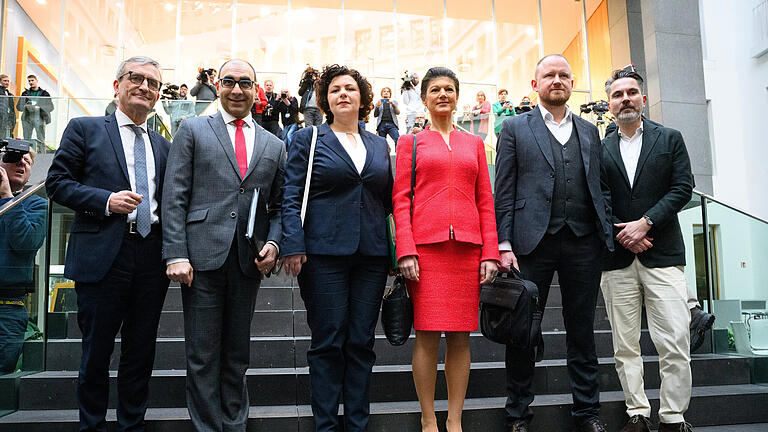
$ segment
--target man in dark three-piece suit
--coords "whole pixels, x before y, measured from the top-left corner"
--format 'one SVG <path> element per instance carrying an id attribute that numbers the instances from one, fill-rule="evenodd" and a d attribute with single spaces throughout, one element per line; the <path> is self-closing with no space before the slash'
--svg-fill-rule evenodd
<path id="1" fill-rule="evenodd" d="M 539 104 L 536 109 L 504 121 L 500 135 L 496 163 L 496 216 L 502 267 L 518 266 L 524 277 L 536 283 L 541 298 L 540 308 L 544 309 L 554 272 L 558 272 L 566 332 L 568 373 L 573 396 L 572 414 L 577 431 L 605 431 L 599 415 L 598 369 L 593 330 L 593 323 L 602 262 L 607 247 L 612 247 L 610 222 L 600 185 L 600 138 L 596 127 L 572 113 L 566 104 L 570 96 L 573 83 L 570 65 L 563 56 L 557 54 L 544 57 L 537 65 L 532 86 L 539 96 Z M 509 431 L 526 432 L 533 415 L 530 406 L 534 398 L 532 387 L 535 357 L 532 350 L 520 350 L 507 345 L 506 356 L 508 398 L 505 409 Z"/>
<path id="2" fill-rule="evenodd" d="M 214 115 L 185 119 L 178 130 L 169 156 L 162 209 L 164 241 L 163 253 L 169 278 L 182 284 L 187 368 L 186 398 L 192 423 L 198 431 L 245 431 L 248 414 L 248 396 L 245 377 L 250 357 L 250 325 L 262 276 L 271 270 L 277 258 L 281 227 L 280 215 L 285 151 L 282 141 L 258 125 L 251 116 L 256 78 L 252 65 L 242 60 L 230 60 L 220 68 L 218 86 L 222 110 Z M 250 206 L 256 192 L 258 204 L 253 242 L 247 239 Z"/>
<path id="3" fill-rule="evenodd" d="M 117 419 L 120 430 L 143 431 L 149 381 L 153 365 L 158 322 L 169 283 L 161 257 L 162 237 L 160 226 L 160 210 L 166 161 L 170 143 L 155 132 L 147 129 L 146 118 L 159 97 L 161 76 L 158 63 L 147 57 L 133 57 L 121 63 L 113 85 L 118 100 L 116 113 L 105 117 L 86 117 L 71 119 L 64 132 L 48 173 L 46 188 L 52 200 L 75 211 L 66 257 L 64 276 L 75 281 L 78 305 L 78 322 L 82 335 L 82 357 L 77 386 L 77 395 L 80 414 L 80 431 L 106 431 L 105 417 L 109 392 L 109 364 L 117 332 L 121 332 L 121 352 L 117 383 L 118 393 Z"/>
<path id="4" fill-rule="evenodd" d="M 692 430 L 682 417 L 689 404 L 692 386 L 689 348 L 691 316 L 688 301 L 689 294 L 683 268 L 685 264 L 685 248 L 677 214 L 691 200 L 693 181 L 689 157 L 680 132 L 641 118 L 647 97 L 641 93 L 642 79 L 631 67 L 615 71 L 606 83 L 610 111 L 617 119 L 618 128 L 603 139 L 602 176 L 604 191 L 610 196 L 615 239 L 615 251 L 605 265 L 602 282 L 602 289 L 612 330 L 616 370 L 623 389 L 629 420 L 621 432 L 650 432 L 651 407 L 644 390 L 643 367 L 640 346 L 642 308 L 644 304 L 651 337 L 659 356 L 659 372 L 661 376 L 659 418 L 659 432 Z"/>

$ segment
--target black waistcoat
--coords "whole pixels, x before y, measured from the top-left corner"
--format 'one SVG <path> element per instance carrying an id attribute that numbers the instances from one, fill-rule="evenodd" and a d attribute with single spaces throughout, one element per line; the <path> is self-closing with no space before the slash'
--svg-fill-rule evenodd
<path id="1" fill-rule="evenodd" d="M 550 131 L 548 134 L 554 159 L 555 182 L 552 200 L 550 221 L 547 230 L 547 234 L 554 234 L 567 225 L 579 238 L 596 231 L 596 215 L 589 191 L 584 166 L 578 135 L 574 124 L 571 136 L 565 145 L 561 145 Z"/>

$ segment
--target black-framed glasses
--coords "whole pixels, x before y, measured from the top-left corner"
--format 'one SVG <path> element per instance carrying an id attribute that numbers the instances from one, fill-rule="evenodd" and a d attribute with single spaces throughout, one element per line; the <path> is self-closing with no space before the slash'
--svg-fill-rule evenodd
<path id="1" fill-rule="evenodd" d="M 228 88 L 234 88 L 235 84 L 238 84 L 241 90 L 247 90 L 252 89 L 254 85 L 254 81 L 249 79 L 245 79 L 235 80 L 236 79 L 225 77 L 227 78 L 222 78 L 218 81 L 223 87 Z"/>
<path id="2" fill-rule="evenodd" d="M 139 73 L 131 71 L 128 71 L 119 77 L 118 81 L 127 75 L 130 82 L 135 85 L 139 86 L 146 80 L 149 89 L 156 92 L 159 91 L 162 85 L 162 82 Z"/>

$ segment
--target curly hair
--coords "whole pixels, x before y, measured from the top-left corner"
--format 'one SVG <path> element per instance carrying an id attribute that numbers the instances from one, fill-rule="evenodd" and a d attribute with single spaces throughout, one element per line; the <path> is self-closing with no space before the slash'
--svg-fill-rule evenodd
<path id="1" fill-rule="evenodd" d="M 322 72 L 315 83 L 317 102 L 318 107 L 325 115 L 328 124 L 332 124 L 334 119 L 328 100 L 328 93 L 329 87 L 334 78 L 345 75 L 352 77 L 358 85 L 360 94 L 360 106 L 358 116 L 358 121 L 368 121 L 368 117 L 373 108 L 373 93 L 371 85 L 366 78 L 356 70 L 343 65 L 334 64 L 324 66 Z"/>

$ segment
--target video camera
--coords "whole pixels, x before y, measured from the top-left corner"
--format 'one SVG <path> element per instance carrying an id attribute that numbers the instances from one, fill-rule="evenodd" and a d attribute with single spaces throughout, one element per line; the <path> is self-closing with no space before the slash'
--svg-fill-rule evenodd
<path id="1" fill-rule="evenodd" d="M 404 82 L 403 83 L 401 87 L 401 91 L 408 90 L 414 88 L 413 81 L 413 74 L 406 70 L 404 73 L 403 77 L 400 79 Z"/>
<path id="2" fill-rule="evenodd" d="M 590 102 L 586 104 L 581 104 L 580 109 L 581 113 L 588 113 L 593 112 L 598 116 L 598 120 L 602 120 L 602 116 L 609 111 L 609 104 L 605 101 L 601 100 L 594 102 Z"/>
<path id="3" fill-rule="evenodd" d="M 215 69 L 211 68 L 207 68 L 209 69 L 199 69 L 199 73 L 197 77 L 197 81 L 205 82 L 209 80 L 209 79 L 215 71 Z"/>
<path id="4" fill-rule="evenodd" d="M 179 92 L 179 86 L 170 83 L 166 83 L 161 95 L 161 99 L 165 99 L 174 100 L 181 99 L 181 96 Z"/>
<path id="5" fill-rule="evenodd" d="M 0 141 L 0 154 L 2 154 L 2 161 L 5 163 L 17 163 L 22 159 L 24 155 L 29 153 L 31 145 L 31 142 L 20 139 L 9 138 Z"/>

